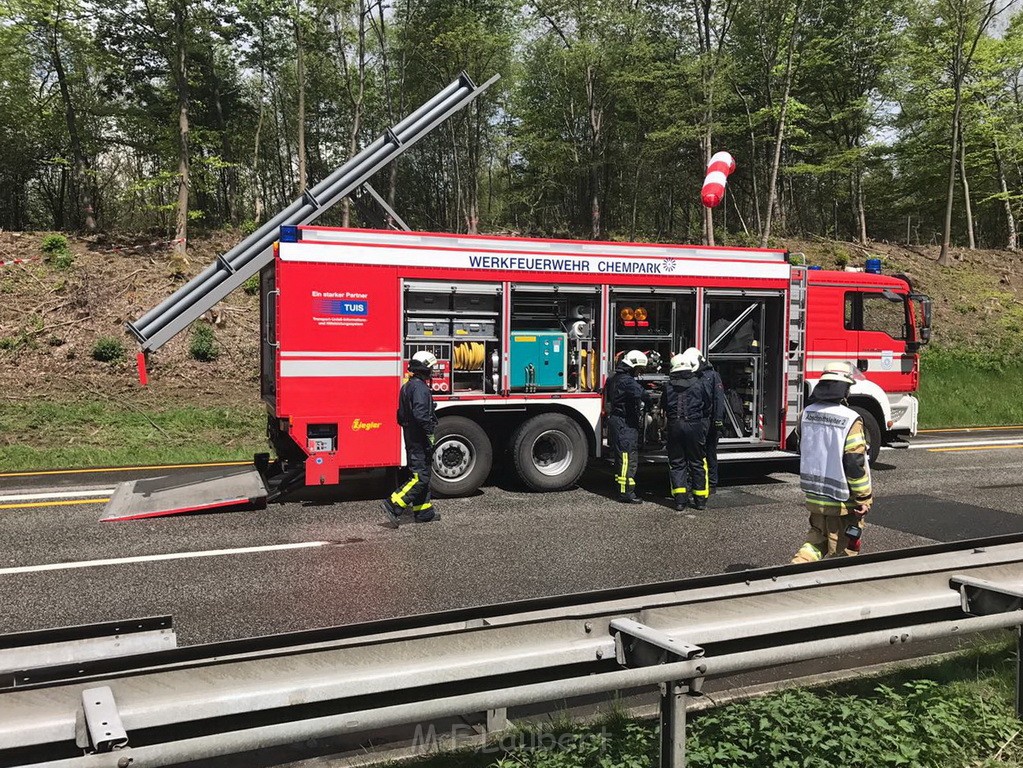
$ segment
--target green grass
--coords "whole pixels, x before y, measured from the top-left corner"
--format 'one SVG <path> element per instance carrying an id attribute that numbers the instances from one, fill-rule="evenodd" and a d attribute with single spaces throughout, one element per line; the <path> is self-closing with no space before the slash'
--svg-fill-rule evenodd
<path id="1" fill-rule="evenodd" d="M 747 768 L 859 766 L 918 766 L 1006 768 L 1023 765 L 1023 726 L 1014 712 L 1015 661 L 1013 645 L 1001 644 L 968 652 L 934 667 L 904 671 L 882 678 L 862 679 L 827 690 L 796 689 L 691 714 L 687 737 L 687 756 L 689 768 Z M 630 720 L 613 709 L 607 716 L 585 726 L 572 726 L 559 717 L 540 727 L 506 733 L 486 749 L 435 755 L 402 765 L 424 768 L 583 768 L 641 767 L 656 765 L 658 738 L 654 722 Z"/>
<path id="2" fill-rule="evenodd" d="M 987 365 L 985 361 L 972 355 L 952 355 L 938 351 L 926 355 L 921 366 L 920 407 L 920 428 L 1015 425 L 1023 424 L 1023 364 L 1017 363 Z"/>
<path id="3" fill-rule="evenodd" d="M 251 459 L 253 453 L 268 450 L 265 437 L 266 413 L 259 405 L 248 408 L 146 408 L 138 405 L 138 411 L 117 403 L 49 402 L 31 401 L 0 403 L 0 466 L 4 472 L 58 467 L 62 468 L 210 462 L 224 460 Z"/>

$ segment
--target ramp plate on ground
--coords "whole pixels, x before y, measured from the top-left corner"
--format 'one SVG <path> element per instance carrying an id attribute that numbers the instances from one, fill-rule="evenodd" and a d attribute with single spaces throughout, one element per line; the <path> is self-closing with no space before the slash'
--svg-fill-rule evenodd
<path id="1" fill-rule="evenodd" d="M 159 477 L 125 482 L 118 485 L 106 506 L 103 521 L 119 521 L 214 510 L 226 511 L 231 509 L 249 507 L 262 508 L 266 506 L 267 490 L 259 472 L 254 467 L 234 467 L 212 477 L 207 473 L 177 473 Z"/>

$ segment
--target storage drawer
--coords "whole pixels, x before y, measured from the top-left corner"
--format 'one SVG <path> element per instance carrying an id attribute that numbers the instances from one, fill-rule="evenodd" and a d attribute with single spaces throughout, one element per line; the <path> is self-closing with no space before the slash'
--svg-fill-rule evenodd
<path id="1" fill-rule="evenodd" d="M 469 311 L 492 312 L 498 311 L 498 302 L 500 297 L 494 294 L 471 294 L 455 293 L 453 297 L 453 308 L 457 311 Z"/>
<path id="2" fill-rule="evenodd" d="M 410 318 L 406 324 L 406 336 L 411 337 L 422 337 L 439 336 L 446 337 L 451 335 L 450 328 L 450 320 L 444 319 Z"/>
<path id="3" fill-rule="evenodd" d="M 449 310 L 450 306 L 450 294 L 446 293 L 426 293 L 428 292 L 417 293 L 407 292 L 405 295 L 405 303 L 406 309 L 413 310 L 434 310 L 440 312 L 445 312 Z"/>
<path id="4" fill-rule="evenodd" d="M 493 320 L 463 320 L 457 319 L 453 321 L 453 336 L 458 337 L 494 337 L 496 334 L 496 322 Z"/>

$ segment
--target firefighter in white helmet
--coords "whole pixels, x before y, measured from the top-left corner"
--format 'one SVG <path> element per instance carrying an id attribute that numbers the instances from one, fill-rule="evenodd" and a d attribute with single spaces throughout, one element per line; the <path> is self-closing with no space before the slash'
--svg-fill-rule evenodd
<path id="1" fill-rule="evenodd" d="M 697 374 L 701 363 L 699 351 L 690 347 L 685 352 L 672 356 L 669 379 L 665 384 L 661 403 L 667 419 L 667 448 L 669 459 L 669 478 L 676 511 L 683 511 L 689 506 L 691 494 L 695 509 L 705 509 L 709 493 L 709 476 L 706 455 L 706 437 L 713 405 L 711 390 Z"/>
<path id="2" fill-rule="evenodd" d="M 403 513 L 412 512 L 415 522 L 424 523 L 437 520 L 441 517 L 433 508 L 430 492 L 430 481 L 437 422 L 432 393 L 429 382 L 438 359 L 430 352 L 423 351 L 413 354 L 408 367 L 411 375 L 400 391 L 397 420 L 402 429 L 406 452 L 407 467 L 412 477 L 381 503 L 392 526 L 396 528 Z"/>
<path id="3" fill-rule="evenodd" d="M 848 393 L 859 373 L 848 362 L 836 362 L 826 366 L 800 419 L 800 483 L 806 497 L 806 506 L 810 514 L 808 531 L 805 542 L 793 558 L 792 563 L 816 562 L 824 557 L 859 554 L 864 525 L 863 518 L 869 510 L 873 499 L 865 429 L 859 414 L 847 406 Z"/>
<path id="4" fill-rule="evenodd" d="M 635 476 L 638 463 L 638 454 L 644 418 L 643 410 L 653 399 L 636 379 L 648 363 L 645 353 L 638 350 L 632 350 L 625 353 L 617 364 L 614 374 L 608 379 L 605 389 L 605 409 L 607 414 L 609 445 L 615 464 L 615 477 L 619 502 L 636 504 L 641 503 L 635 492 Z"/>

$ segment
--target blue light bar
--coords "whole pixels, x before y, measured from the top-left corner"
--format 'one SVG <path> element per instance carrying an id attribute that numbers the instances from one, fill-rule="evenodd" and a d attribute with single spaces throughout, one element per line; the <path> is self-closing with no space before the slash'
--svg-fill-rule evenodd
<path id="1" fill-rule="evenodd" d="M 882 262 L 880 258 L 867 258 L 865 266 L 865 272 L 873 274 L 882 274 Z"/>
<path id="2" fill-rule="evenodd" d="M 296 225 L 282 225 L 280 228 L 280 242 L 299 242 L 301 238 L 300 228 Z"/>

